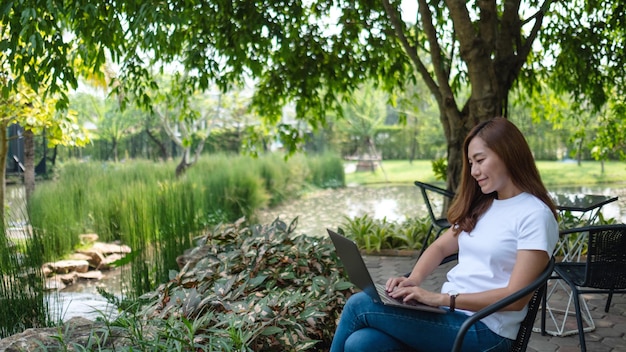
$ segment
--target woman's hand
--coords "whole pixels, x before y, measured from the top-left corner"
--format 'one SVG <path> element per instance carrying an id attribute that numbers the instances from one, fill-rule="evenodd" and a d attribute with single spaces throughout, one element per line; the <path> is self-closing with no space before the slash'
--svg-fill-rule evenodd
<path id="1" fill-rule="evenodd" d="M 388 279 L 386 283 L 385 288 L 387 292 L 391 292 L 398 287 L 417 286 L 417 284 L 411 281 L 406 277 L 393 277 Z"/>
<path id="2" fill-rule="evenodd" d="M 413 300 L 432 306 L 438 306 L 445 305 L 444 300 L 445 298 L 443 294 L 429 291 L 417 286 L 409 286 L 407 285 L 403 286 L 397 285 L 393 290 L 388 292 L 389 296 L 397 299 L 401 299 L 406 302 Z M 409 281 L 405 279 L 404 282 Z"/>

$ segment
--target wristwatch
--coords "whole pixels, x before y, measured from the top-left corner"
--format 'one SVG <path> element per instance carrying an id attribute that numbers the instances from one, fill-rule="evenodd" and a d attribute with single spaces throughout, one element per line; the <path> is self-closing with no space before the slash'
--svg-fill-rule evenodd
<path id="1" fill-rule="evenodd" d="M 454 312 L 455 310 L 455 306 L 456 298 L 459 294 L 456 290 L 452 290 L 448 292 L 449 298 L 450 296 L 450 301 L 449 308 L 450 312 Z"/>

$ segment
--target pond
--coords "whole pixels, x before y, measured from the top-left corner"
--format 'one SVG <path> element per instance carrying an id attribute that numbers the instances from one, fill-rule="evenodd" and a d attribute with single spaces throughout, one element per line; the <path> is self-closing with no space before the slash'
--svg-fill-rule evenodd
<path id="1" fill-rule="evenodd" d="M 389 221 L 401 222 L 410 217 L 426 217 L 426 208 L 418 188 L 412 185 L 379 186 L 375 187 L 354 186 L 335 190 L 324 190 L 309 194 L 293 202 L 260 212 L 258 216 L 261 223 L 266 223 L 278 218 L 287 222 L 298 216 L 298 223 L 297 232 L 315 236 L 326 236 L 325 228 L 336 228 L 346 222 L 346 217 L 350 218 L 368 215 L 376 219 L 381 219 L 385 218 Z M 602 209 L 602 213 L 605 218 L 613 218 L 620 222 L 626 222 L 626 184 L 617 187 L 605 186 L 583 187 L 561 187 L 549 188 L 550 192 L 562 194 L 589 194 L 619 196 L 618 201 L 605 205 Z"/>

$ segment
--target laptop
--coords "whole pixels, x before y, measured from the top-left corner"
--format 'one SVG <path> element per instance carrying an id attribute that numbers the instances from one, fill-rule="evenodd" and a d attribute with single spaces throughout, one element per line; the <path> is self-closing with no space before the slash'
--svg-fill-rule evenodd
<path id="1" fill-rule="evenodd" d="M 384 285 L 379 284 L 375 284 L 367 268 L 359 250 L 355 242 L 329 229 L 326 229 L 346 270 L 351 281 L 355 285 L 367 294 L 376 302 L 386 305 L 394 306 L 416 310 L 438 313 L 445 313 L 448 311 L 438 307 L 430 306 L 413 300 L 406 302 L 389 296 L 386 291 Z"/>

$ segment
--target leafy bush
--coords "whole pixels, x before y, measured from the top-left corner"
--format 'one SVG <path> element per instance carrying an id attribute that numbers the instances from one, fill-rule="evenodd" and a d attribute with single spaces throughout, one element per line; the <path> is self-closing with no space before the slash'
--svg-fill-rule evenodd
<path id="1" fill-rule="evenodd" d="M 385 218 L 381 220 L 377 220 L 366 214 L 361 217 L 357 217 L 353 218 L 345 217 L 345 222 L 341 224 L 340 231 L 348 237 L 353 239 L 361 249 L 371 252 L 379 251 L 385 249 L 413 249 L 417 250 L 421 249 L 423 239 L 427 233 L 430 226 L 430 221 L 428 217 L 408 219 L 402 223 L 390 222 Z"/>
<path id="2" fill-rule="evenodd" d="M 133 337 L 129 341 L 141 341 L 142 348 L 157 348 L 162 351 L 185 346 L 190 350 L 249 351 L 328 351 L 336 326 L 336 321 L 347 298 L 354 292 L 353 285 L 347 280 L 331 241 L 305 236 L 294 236 L 297 218 L 289 226 L 277 219 L 271 225 L 242 227 L 243 220 L 231 225 L 220 226 L 200 238 L 197 246 L 179 259 L 185 266 L 178 272 L 172 272 L 170 281 L 161 285 L 156 291 L 143 295 L 138 302 L 142 302 L 139 309 L 126 310 L 110 327 L 125 329 Z M 158 330 L 158 339 L 153 335 Z"/>

